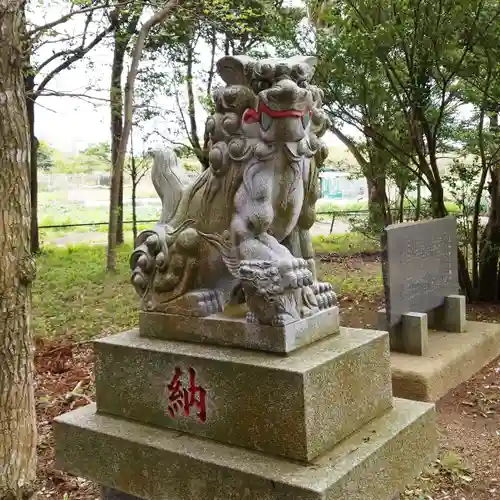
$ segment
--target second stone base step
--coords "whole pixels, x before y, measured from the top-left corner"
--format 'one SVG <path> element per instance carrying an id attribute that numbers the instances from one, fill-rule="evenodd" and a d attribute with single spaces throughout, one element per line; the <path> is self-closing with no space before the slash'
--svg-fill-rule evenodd
<path id="1" fill-rule="evenodd" d="M 300 463 L 259 453 L 166 429 L 160 429 L 97 413 L 93 404 L 56 418 L 56 464 L 58 468 L 128 494 L 149 500 L 345 500 L 392 500 L 435 456 L 436 431 L 434 406 L 430 404 L 396 399 L 393 409 L 366 425 L 310 464 Z"/>

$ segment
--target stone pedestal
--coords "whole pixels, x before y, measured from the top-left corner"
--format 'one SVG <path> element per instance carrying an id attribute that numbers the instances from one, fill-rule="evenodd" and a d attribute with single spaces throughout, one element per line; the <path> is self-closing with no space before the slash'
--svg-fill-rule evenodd
<path id="1" fill-rule="evenodd" d="M 56 419 L 57 466 L 73 474 L 90 478 L 107 487 L 104 499 L 189 500 L 197 499 L 258 500 L 363 500 L 391 500 L 434 456 L 436 443 L 434 406 L 430 404 L 392 398 L 389 345 L 387 332 L 339 328 L 334 321 L 330 334 L 323 338 L 293 350 L 287 355 L 233 347 L 209 345 L 200 342 L 200 333 L 191 343 L 141 336 L 138 330 L 112 336 L 96 342 L 96 404 L 66 414 Z M 295 325 L 295 331 L 306 331 L 307 319 L 303 325 Z M 168 337 L 156 327 L 156 337 Z M 272 345 L 274 340 L 262 341 Z"/>
<path id="2" fill-rule="evenodd" d="M 247 322 L 245 318 L 248 311 L 245 305 L 229 306 L 224 312 L 202 317 L 146 312 L 140 312 L 140 332 L 143 337 L 194 342 L 212 345 L 238 347 L 280 354 L 288 354 L 297 349 L 339 331 L 339 310 L 337 306 L 322 310 L 307 319 L 300 320 L 282 327 L 262 325 Z"/>
<path id="3" fill-rule="evenodd" d="M 393 326 L 389 326 L 387 320 L 387 312 L 385 308 L 378 311 L 378 326 L 380 330 L 389 330 L 390 344 L 391 351 L 420 356 L 427 356 L 429 348 L 429 336 L 428 329 L 443 331 L 453 333 L 462 333 L 466 331 L 466 303 L 465 296 L 457 295 L 449 295 L 444 298 L 443 304 L 424 313 L 420 312 L 410 312 L 400 314 L 401 319 L 399 323 Z"/>
<path id="4" fill-rule="evenodd" d="M 427 356 L 417 356 L 406 353 L 391 352 L 391 360 L 393 391 L 395 396 L 409 399 L 434 402 L 438 400 L 451 390 L 467 380 L 500 355 L 500 325 L 496 324 L 468 321 L 466 331 L 460 334 L 441 331 L 430 331 Z"/>

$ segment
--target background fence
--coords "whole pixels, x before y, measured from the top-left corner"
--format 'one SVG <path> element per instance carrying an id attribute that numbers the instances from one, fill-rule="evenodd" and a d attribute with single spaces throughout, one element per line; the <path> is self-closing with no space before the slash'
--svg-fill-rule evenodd
<path id="1" fill-rule="evenodd" d="M 346 219 L 357 217 L 368 217 L 370 211 L 366 209 L 364 210 L 342 210 L 320 211 L 316 212 L 317 222 L 330 222 L 330 234 L 332 231 L 336 220 L 341 218 Z M 107 226 L 110 222 L 103 221 L 101 222 L 94 222 L 71 224 L 43 225 L 39 226 L 39 230 L 48 229 L 79 228 L 82 227 Z M 404 211 L 403 218 L 405 222 L 414 220 L 415 216 L 415 210 L 410 209 Z M 158 219 L 151 219 L 149 220 L 137 220 L 136 224 L 158 223 Z M 399 216 L 399 210 L 396 209 L 392 211 L 391 210 L 392 220 L 396 221 Z M 133 221 L 128 220 L 123 222 L 124 225 L 132 225 Z M 460 216 L 460 214 L 454 213 L 450 213 L 450 215 Z"/>

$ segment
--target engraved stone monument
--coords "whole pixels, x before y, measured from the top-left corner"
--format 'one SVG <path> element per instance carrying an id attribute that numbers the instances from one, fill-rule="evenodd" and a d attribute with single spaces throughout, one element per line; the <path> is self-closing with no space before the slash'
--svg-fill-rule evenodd
<path id="1" fill-rule="evenodd" d="M 449 216 L 441 219 L 411 223 L 390 225 L 385 230 L 382 238 L 383 256 L 382 262 L 386 309 L 379 312 L 381 327 L 390 331 L 391 349 L 412 354 L 426 355 L 428 340 L 428 327 L 451 331 L 462 332 L 465 328 L 465 298 L 459 295 L 456 221 L 454 217 Z"/>
<path id="2" fill-rule="evenodd" d="M 103 484 L 104 498 L 140 498 L 150 500 L 347 500 L 391 500 L 434 456 L 436 443 L 434 405 L 397 399 L 392 396 L 388 332 L 340 328 L 335 295 L 329 284 L 317 282 L 310 232 L 314 220 L 319 168 L 328 151 L 321 139 L 329 124 L 321 106 L 322 92 L 310 83 L 316 60 L 302 57 L 260 61 L 245 56 L 221 58 L 216 68 L 227 85 L 214 93 L 215 113 L 206 123 L 210 141 L 210 167 L 191 185 L 183 187 L 165 161 L 162 174 L 155 177 L 164 208 L 158 226 L 139 235 L 131 260 L 132 282 L 142 301 L 139 329 L 96 341 L 96 403 L 59 417 L 56 423 L 57 463 L 60 468 Z"/>

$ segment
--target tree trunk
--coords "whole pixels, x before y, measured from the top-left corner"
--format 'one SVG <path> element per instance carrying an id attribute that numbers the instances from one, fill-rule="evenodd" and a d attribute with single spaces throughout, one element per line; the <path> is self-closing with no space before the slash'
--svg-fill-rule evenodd
<path id="1" fill-rule="evenodd" d="M 479 272 L 478 295 L 479 300 L 486 301 L 493 301 L 498 298 L 497 285 L 499 275 L 498 270 L 498 263 L 500 247 L 500 172 L 492 169 L 491 174 L 491 205 L 488 220 L 482 236 L 481 247 L 479 257 Z"/>
<path id="2" fill-rule="evenodd" d="M 188 100 L 189 132 L 189 139 L 194 152 L 202 167 L 203 171 L 208 169 L 210 166 L 208 154 L 208 144 L 202 148 L 199 140 L 196 117 L 196 106 L 193 82 L 194 47 L 190 45 L 187 52 L 186 75 L 186 87 Z"/>
<path id="3" fill-rule="evenodd" d="M 123 129 L 123 106 L 122 77 L 124 66 L 124 60 L 128 41 L 120 31 L 120 26 L 117 26 L 114 39 L 115 43 L 111 73 L 110 99 L 111 121 L 111 157 L 112 165 L 115 165 L 118 155 L 118 151 Z M 117 213 L 116 242 L 118 245 L 123 243 L 123 176 L 120 181 L 118 197 Z"/>
<path id="4" fill-rule="evenodd" d="M 135 242 L 137 238 L 138 229 L 137 228 L 137 223 L 136 202 L 136 196 L 137 184 L 135 176 L 132 179 L 132 215 L 133 233 L 133 237 L 134 245 L 135 247 Z"/>
<path id="5" fill-rule="evenodd" d="M 479 228 L 479 221 L 481 209 L 481 202 L 488 171 L 489 171 L 488 167 L 484 161 L 477 192 L 476 194 L 474 206 L 473 220 L 471 230 L 472 235 L 471 236 L 472 270 L 472 280 L 474 293 L 476 296 L 479 284 Z M 496 210 L 500 210 L 499 206 Z"/>
<path id="6" fill-rule="evenodd" d="M 392 222 L 386 190 L 386 176 L 387 164 L 389 160 L 387 151 L 381 148 L 371 140 L 367 140 L 369 161 L 362 170 L 367 181 L 368 191 L 368 199 L 369 221 L 370 227 L 377 231 L 381 230 Z"/>
<path id="7" fill-rule="evenodd" d="M 212 89 L 215 72 L 215 61 L 217 45 L 217 32 L 214 26 L 211 35 L 211 59 L 210 68 L 208 73 L 206 93 L 207 101 L 211 103 L 209 114 L 213 114 L 215 111 L 213 100 Z M 203 156 L 205 160 L 201 162 L 203 170 L 209 169 L 210 165 L 209 158 L 210 136 L 207 128 L 205 125 L 203 144 Z"/>
<path id="8" fill-rule="evenodd" d="M 384 226 L 391 224 L 391 217 L 386 192 L 386 184 L 385 177 L 380 176 L 376 177 L 366 176 L 368 188 L 368 198 L 369 220 L 371 227 L 383 229 Z"/>
<path id="9" fill-rule="evenodd" d="M 20 500 L 29 496 L 35 479 L 36 469 L 36 429 L 33 378 L 33 343 L 30 326 L 30 284 L 34 277 L 35 270 L 30 251 L 30 203 L 29 170 L 30 144 L 23 76 L 24 62 L 22 39 L 25 31 L 24 4 L 23 0 L 0 0 L 0 260 L 0 500 Z"/>
<path id="10" fill-rule="evenodd" d="M 440 181 L 432 184 L 431 187 L 431 202 L 432 218 L 439 218 L 447 216 L 447 212 L 444 201 L 444 193 L 442 185 Z"/>
<path id="11" fill-rule="evenodd" d="M 35 111 L 34 80 L 34 75 L 31 69 L 31 65 L 28 63 L 29 71 L 24 80 L 25 92 L 27 96 L 26 102 L 30 142 L 30 181 L 31 215 L 31 252 L 36 253 L 40 251 L 38 221 L 38 164 L 37 159 L 38 141 L 34 132 Z"/>
<path id="12" fill-rule="evenodd" d="M 421 212 L 421 181 L 419 178 L 417 181 L 417 195 L 415 213 L 415 221 L 419 221 L 420 220 Z"/>
<path id="13" fill-rule="evenodd" d="M 491 201 L 488 220 L 481 239 L 479 258 L 479 271 L 478 296 L 479 300 L 488 301 L 494 301 L 498 299 L 498 283 L 500 278 L 498 265 L 500 250 L 500 166 L 496 165 L 490 169 L 491 184 L 490 185 L 490 193 Z M 499 130 L 499 116 L 497 112 L 490 115 L 490 131 L 497 134 Z"/>
<path id="14" fill-rule="evenodd" d="M 463 250 L 459 247 L 457 251 L 458 255 L 458 271 L 459 285 L 461 289 L 465 295 L 468 301 L 472 301 L 475 297 L 473 285 L 470 277 L 467 260 L 464 255 Z"/>
<path id="15" fill-rule="evenodd" d="M 400 186 L 399 187 L 399 200 L 398 219 L 400 223 L 403 223 L 405 219 L 404 218 L 404 198 L 406 189 L 406 185 L 402 185 Z"/>
<path id="16" fill-rule="evenodd" d="M 122 135 L 119 146 L 116 162 L 113 162 L 111 180 L 109 222 L 108 233 L 107 271 L 116 271 L 116 231 L 118 219 L 118 213 L 119 189 L 123 175 L 123 171 L 127 147 L 130 134 L 132 128 L 133 108 L 133 100 L 135 81 L 138 72 L 138 68 L 145 42 L 151 28 L 156 25 L 164 21 L 167 17 L 178 5 L 178 0 L 169 0 L 164 7 L 149 18 L 142 26 L 139 32 L 132 56 L 131 65 L 127 77 L 124 99 L 124 118 Z"/>
<path id="17" fill-rule="evenodd" d="M 142 6 L 132 11 L 126 10 L 123 15 L 120 22 L 117 23 L 114 30 L 114 49 L 111 76 L 110 98 L 111 120 L 111 141 L 112 165 L 116 164 L 119 149 L 123 131 L 123 102 L 122 77 L 124 66 L 124 61 L 128 45 L 132 36 L 135 34 L 142 10 Z M 122 175 L 118 189 L 116 240 L 116 245 L 124 244 L 123 215 L 124 180 Z"/>
<path id="18" fill-rule="evenodd" d="M 118 246 L 124 243 L 124 231 L 123 227 L 124 213 L 123 203 L 124 187 L 124 180 L 122 175 L 122 178 L 120 184 L 118 204 L 118 214 L 117 227 L 117 231 L 116 242 Z"/>

